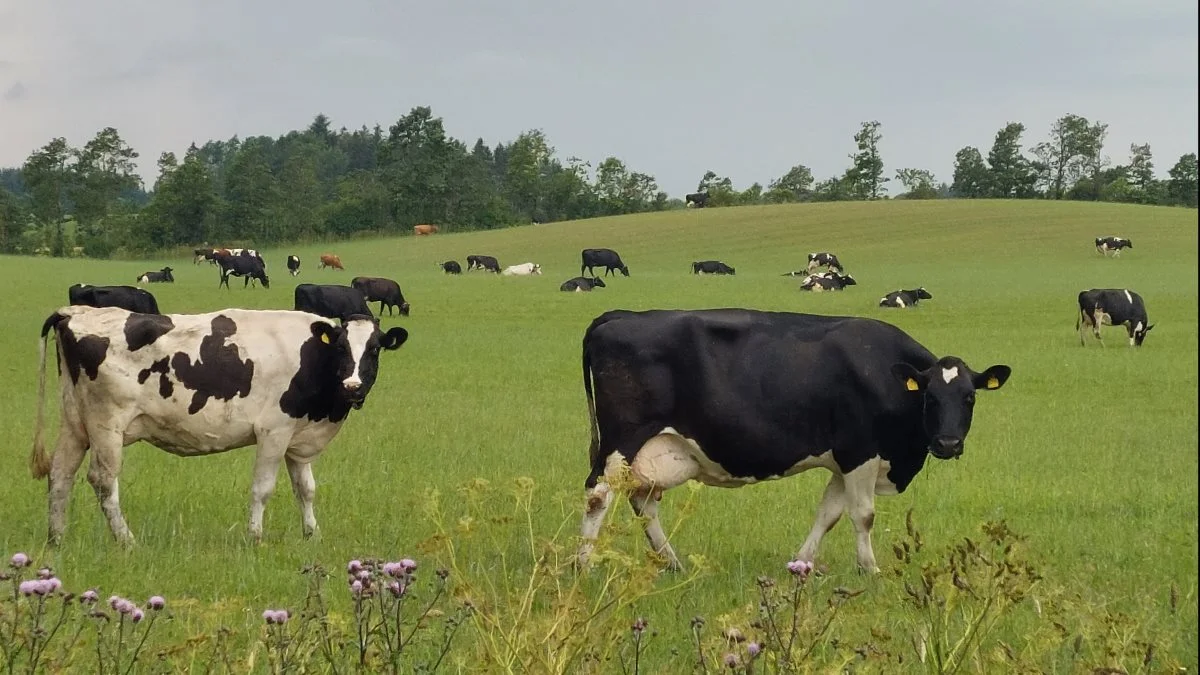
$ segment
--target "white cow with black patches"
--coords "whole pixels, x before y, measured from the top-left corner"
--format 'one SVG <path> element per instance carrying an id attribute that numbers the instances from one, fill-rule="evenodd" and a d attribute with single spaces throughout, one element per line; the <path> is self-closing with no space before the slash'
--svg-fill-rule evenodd
<path id="1" fill-rule="evenodd" d="M 357 319 L 342 325 L 316 315 L 298 311 L 229 309 L 203 314 L 145 315 L 118 308 L 71 306 L 58 309 L 43 324 L 40 353 L 38 407 L 31 467 L 35 480 L 49 475 L 49 542 L 58 543 L 64 531 L 67 502 L 75 474 L 90 448 L 89 478 L 115 538 L 127 546 L 134 542 L 119 505 L 118 482 L 123 447 L 142 440 L 179 456 L 201 456 L 257 444 L 249 517 L 249 534 L 260 542 L 264 505 L 273 491 L 280 463 L 286 463 L 302 513 L 304 536 L 309 537 L 318 529 L 313 510 L 315 483 L 310 465 L 337 434 L 352 408 L 360 408 L 375 381 L 380 349 L 395 350 L 407 340 L 407 331 L 396 326 L 383 334 L 372 319 Z M 42 440 L 47 335 L 53 329 L 57 338 L 62 409 L 59 437 L 52 455 L 47 457 Z"/>

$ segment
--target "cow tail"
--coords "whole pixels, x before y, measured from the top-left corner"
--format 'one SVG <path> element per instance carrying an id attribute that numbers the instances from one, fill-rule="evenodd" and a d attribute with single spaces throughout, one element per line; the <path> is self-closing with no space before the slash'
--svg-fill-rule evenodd
<path id="1" fill-rule="evenodd" d="M 39 370 L 35 425 L 33 445 L 30 458 L 30 468 L 33 479 L 38 480 L 46 477 L 50 470 L 50 459 L 46 454 L 43 435 L 45 400 L 47 343 L 50 330 L 56 327 L 59 322 L 68 318 L 56 312 L 48 317 L 42 327 L 39 345 Z"/>
<path id="2" fill-rule="evenodd" d="M 582 360 L 583 382 L 588 405 L 590 438 L 589 453 L 589 462 L 592 467 L 596 466 L 601 452 L 597 417 L 594 396 L 590 353 L 589 348 L 589 339 L 594 328 L 600 323 L 601 319 L 597 318 L 588 328 L 583 339 Z"/>

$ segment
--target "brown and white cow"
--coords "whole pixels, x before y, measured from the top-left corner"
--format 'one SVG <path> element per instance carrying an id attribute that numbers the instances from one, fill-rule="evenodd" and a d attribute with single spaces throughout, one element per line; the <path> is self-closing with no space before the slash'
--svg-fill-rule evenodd
<path id="1" fill-rule="evenodd" d="M 344 270 L 340 257 L 337 255 L 325 253 L 326 254 L 321 254 L 319 258 L 318 269 L 329 267 L 340 270 Z"/>
<path id="2" fill-rule="evenodd" d="M 416 236 L 432 235 L 438 232 L 438 226 L 430 224 L 415 225 L 413 229 L 415 237 Z"/>
<path id="3" fill-rule="evenodd" d="M 88 475 L 115 539 L 128 546 L 134 542 L 119 505 L 118 478 L 124 447 L 141 440 L 181 457 L 208 455 L 257 444 L 250 503 L 249 534 L 261 542 L 263 513 L 281 463 L 286 463 L 302 515 L 304 536 L 311 536 L 318 529 L 313 510 L 315 486 L 311 465 L 341 428 L 351 409 L 361 408 L 376 379 L 381 349 L 395 350 L 407 340 L 408 332 L 397 326 L 382 334 L 373 318 L 351 317 L 341 325 L 314 314 L 293 311 L 228 309 L 204 314 L 147 315 L 116 308 L 66 306 L 52 313 L 42 326 L 37 416 L 30 465 L 35 480 L 49 475 L 49 542 L 55 545 L 64 533 L 68 499 L 76 473 L 89 449 L 92 453 Z M 52 329 L 57 340 L 61 409 L 60 431 L 53 454 L 47 458 L 42 437 L 46 375 L 46 338 Z"/>

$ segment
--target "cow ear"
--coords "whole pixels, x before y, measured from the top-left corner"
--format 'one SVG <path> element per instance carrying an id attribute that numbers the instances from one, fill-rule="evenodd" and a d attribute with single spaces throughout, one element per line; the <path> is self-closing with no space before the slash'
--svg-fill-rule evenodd
<path id="1" fill-rule="evenodd" d="M 312 335 L 325 344 L 331 344 L 336 341 L 337 337 L 338 328 L 330 324 L 323 322 L 312 322 L 311 327 Z"/>
<path id="2" fill-rule="evenodd" d="M 1154 324 L 1151 324 L 1147 326 L 1143 332 L 1143 334 L 1148 333 L 1154 326 Z"/>
<path id="3" fill-rule="evenodd" d="M 903 383 L 907 391 L 920 391 L 924 389 L 927 381 L 926 376 L 910 364 L 904 362 L 894 363 L 891 369 L 893 376 Z"/>
<path id="4" fill-rule="evenodd" d="M 401 327 L 394 327 L 381 335 L 380 342 L 383 348 L 389 350 L 394 350 L 398 348 L 407 341 L 409 336 L 407 331 Z"/>
<path id="5" fill-rule="evenodd" d="M 993 365 L 984 371 L 973 376 L 973 386 L 978 389 L 996 390 L 1003 386 L 1011 374 L 1011 367 L 1004 365 Z"/>

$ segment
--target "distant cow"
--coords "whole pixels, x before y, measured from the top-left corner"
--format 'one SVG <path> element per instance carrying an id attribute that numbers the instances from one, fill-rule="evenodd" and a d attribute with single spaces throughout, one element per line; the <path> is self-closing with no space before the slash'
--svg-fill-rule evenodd
<path id="1" fill-rule="evenodd" d="M 925 300 L 932 299 L 932 295 L 923 287 L 912 290 L 898 290 L 889 293 L 882 298 L 879 303 L 879 307 L 888 307 L 903 308 L 916 306 L 920 300 L 925 299 Z"/>
<path id="2" fill-rule="evenodd" d="M 501 272 L 502 276 L 519 276 L 542 275 L 540 264 L 528 262 L 523 264 L 508 266 Z"/>
<path id="3" fill-rule="evenodd" d="M 137 283 L 173 283 L 172 267 L 164 267 L 159 272 L 150 271 L 138 276 L 136 280 Z"/>
<path id="4" fill-rule="evenodd" d="M 369 277 L 355 277 L 351 282 L 351 286 L 361 291 L 367 302 L 380 301 L 380 317 L 386 305 L 390 316 L 393 307 L 397 308 L 402 316 L 408 316 L 410 312 L 410 305 L 405 300 L 398 283 L 392 279 Z"/>
<path id="5" fill-rule="evenodd" d="M 810 273 L 821 267 L 826 267 L 831 271 L 842 273 L 844 272 L 844 268 L 834 253 L 824 252 L 808 254 L 807 270 Z"/>
<path id="6" fill-rule="evenodd" d="M 685 206 L 699 208 L 705 207 L 709 197 L 708 193 L 704 192 L 697 192 L 695 193 L 687 194 L 685 197 Z"/>
<path id="7" fill-rule="evenodd" d="M 338 255 L 330 254 L 321 254 L 319 260 L 318 269 L 329 267 L 339 270 L 345 270 Z"/>
<path id="8" fill-rule="evenodd" d="M 193 261 L 195 265 L 204 260 L 208 260 L 212 264 L 216 264 L 215 255 L 218 249 L 210 248 L 196 248 L 193 252 Z"/>
<path id="9" fill-rule="evenodd" d="M 852 277 L 848 275 L 841 275 L 835 273 L 829 276 L 824 276 L 812 275 L 806 278 L 805 282 L 801 284 L 800 290 L 813 292 L 840 291 L 848 286 L 857 284 L 856 280 Z"/>
<path id="10" fill-rule="evenodd" d="M 438 232 L 438 226 L 430 224 L 415 225 L 413 229 L 415 237 L 416 236 L 432 235 Z"/>
<path id="11" fill-rule="evenodd" d="M 1095 244 L 1097 252 L 1107 256 L 1108 252 L 1112 252 L 1114 258 L 1119 256 L 1123 248 L 1133 248 L 1131 240 L 1116 236 L 1108 236 L 1106 237 L 1099 237 L 1095 239 Z"/>
<path id="12" fill-rule="evenodd" d="M 589 292 L 598 287 L 602 288 L 606 287 L 604 281 L 599 277 L 591 277 L 582 276 L 570 279 L 560 285 L 560 291 L 571 292 Z"/>
<path id="13" fill-rule="evenodd" d="M 450 260 L 438 264 L 446 274 L 461 274 L 462 270 L 461 266 L 456 260 Z"/>
<path id="14" fill-rule="evenodd" d="M 360 409 L 376 381 L 380 351 L 398 349 L 409 335 L 399 326 L 383 333 L 369 317 L 339 326 L 308 313 L 227 309 L 205 314 L 145 315 L 117 308 L 62 307 L 47 318 L 42 326 L 39 362 L 39 393 L 30 468 L 34 479 L 48 478 L 49 543 L 58 544 L 65 530 L 68 501 L 78 468 L 89 452 L 92 458 L 87 474 L 115 540 L 126 546 L 135 543 L 120 508 L 118 481 L 124 447 L 142 440 L 180 457 L 209 455 L 257 444 L 248 523 L 249 537 L 260 542 L 265 504 L 274 488 L 280 464 L 286 464 L 302 516 L 302 533 L 307 539 L 318 530 L 313 510 L 315 487 L 311 466 L 340 429 L 352 409 Z M 59 435 L 52 455 L 47 456 L 42 438 L 48 335 L 53 330 L 57 342 L 60 413 Z M 181 473 L 185 491 L 178 498 L 217 486 L 205 483 L 205 472 L 191 473 Z M 157 491 L 168 489 L 162 484 L 142 486 Z"/>
<path id="15" fill-rule="evenodd" d="M 290 274 L 294 277 L 298 275 L 301 263 L 301 261 L 299 257 L 295 255 L 289 255 L 287 258 L 286 264 Z"/>
<path id="16" fill-rule="evenodd" d="M 231 255 L 218 257 L 217 261 L 220 268 L 220 276 L 218 288 L 222 286 L 229 288 L 229 276 L 243 277 L 245 289 L 253 281 L 260 281 L 264 288 L 269 288 L 269 279 L 265 271 L 265 264 L 261 258 L 248 255 Z"/>
<path id="17" fill-rule="evenodd" d="M 593 270 L 594 267 L 605 267 L 605 276 L 617 269 L 625 276 L 629 277 L 629 270 L 615 251 L 605 248 L 599 249 L 584 249 L 581 253 L 582 262 L 581 267 L 581 276 L 585 274 L 585 268 L 590 276 L 596 276 Z"/>
<path id="18" fill-rule="evenodd" d="M 374 317 L 367 304 L 365 296 L 361 290 L 350 286 L 313 284 L 303 283 L 296 286 L 294 293 L 294 309 L 319 315 L 328 318 L 340 320 L 344 323 L 356 316 Z"/>
<path id="19" fill-rule="evenodd" d="M 501 270 L 497 260 L 495 257 L 484 255 L 468 255 L 467 258 L 468 265 L 467 270 L 485 270 L 499 274 Z"/>
<path id="20" fill-rule="evenodd" d="M 1100 329 L 1102 325 L 1124 325 L 1127 330 L 1130 346 L 1141 346 L 1146 335 L 1154 326 L 1148 322 L 1147 312 L 1142 298 L 1138 293 L 1125 289 L 1091 289 L 1078 293 L 1079 314 L 1076 321 L 1076 328 L 1079 332 L 1081 346 L 1084 345 L 1085 332 L 1088 327 L 1092 328 L 1095 337 L 1103 347 Z"/>
<path id="21" fill-rule="evenodd" d="M 692 262 L 692 268 L 693 274 L 698 274 L 735 275 L 735 269 L 722 262 L 713 260 L 706 261 Z"/>
<path id="22" fill-rule="evenodd" d="M 140 288 L 128 286 L 95 286 L 83 284 L 74 284 L 68 288 L 69 304 L 74 305 L 85 305 L 95 307 L 118 307 L 134 312 L 150 314 L 160 314 L 155 297 L 149 292 Z"/>

